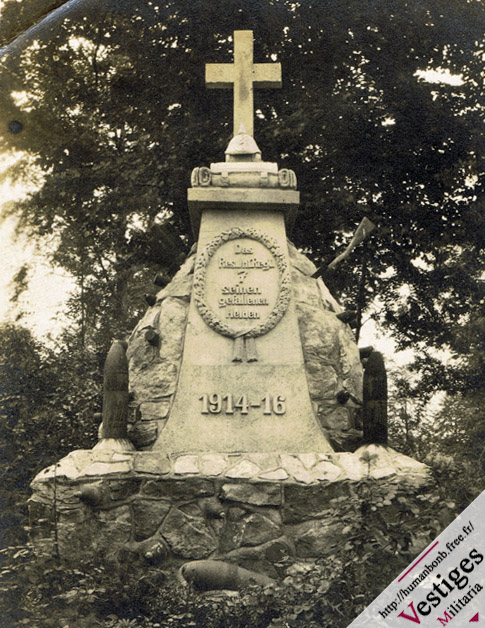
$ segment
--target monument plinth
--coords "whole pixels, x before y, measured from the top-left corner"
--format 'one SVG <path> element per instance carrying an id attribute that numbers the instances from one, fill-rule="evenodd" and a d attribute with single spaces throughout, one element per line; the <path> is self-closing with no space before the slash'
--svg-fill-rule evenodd
<path id="1" fill-rule="evenodd" d="M 279 172 L 276 164 L 261 161 L 261 153 L 253 138 L 241 131 L 230 143 L 224 163 L 211 165 L 210 170 L 199 168 L 192 173 L 192 187 L 188 192 L 188 203 L 198 240 L 193 289 L 178 384 L 169 418 L 155 445 L 155 449 L 170 453 L 197 452 L 328 452 L 332 450 L 315 417 L 309 394 L 294 299 L 292 295 L 290 266 L 285 223 L 294 217 L 300 194 L 295 190 L 296 178 L 290 170 Z"/>

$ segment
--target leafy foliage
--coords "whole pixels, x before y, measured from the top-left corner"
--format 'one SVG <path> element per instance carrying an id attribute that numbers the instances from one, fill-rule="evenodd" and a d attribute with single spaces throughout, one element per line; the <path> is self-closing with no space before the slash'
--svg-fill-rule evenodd
<path id="1" fill-rule="evenodd" d="M 483 445 L 485 441 L 485 400 L 483 392 L 477 393 L 469 393 L 465 395 L 457 395 L 448 397 L 446 402 L 433 418 L 433 425 L 429 435 L 432 448 L 436 453 L 440 453 L 445 459 L 452 456 L 463 465 L 475 470 L 476 475 L 485 475 L 485 453 Z"/>
<path id="2" fill-rule="evenodd" d="M 284 90 L 256 90 L 256 136 L 266 159 L 296 170 L 302 195 L 300 216 L 292 238 L 320 264 L 339 252 L 364 214 L 379 225 L 369 254 L 365 304 L 378 293 L 385 307 L 380 320 L 395 336 L 400 347 L 457 349 L 456 327 L 475 323 L 483 307 L 482 258 L 485 228 L 482 207 L 483 176 L 481 128 L 481 58 L 485 15 L 478 0 L 411 0 L 407 2 L 324 2 L 279 0 L 151 3 L 106 1 L 94 4 L 86 1 L 64 6 L 8 47 L 0 62 L 4 86 L 0 106 L 4 119 L 21 125 L 0 128 L 5 147 L 23 151 L 24 157 L 10 173 L 17 178 L 38 170 L 45 176 L 38 190 L 16 208 L 22 227 L 39 240 L 54 233 L 59 243 L 52 259 L 77 277 L 78 320 L 84 337 L 105 333 L 101 319 L 124 333 L 143 305 L 139 289 L 156 268 L 176 268 L 179 251 L 184 251 L 192 239 L 184 195 L 191 168 L 221 159 L 231 132 L 232 94 L 204 89 L 204 62 L 229 61 L 232 55 L 230 35 L 234 29 L 254 29 L 256 61 L 277 57 L 284 65 Z M 6 2 L 5 40 L 31 23 L 40 3 L 28 0 L 15 28 L 15 1 Z M 337 272 L 337 290 L 352 302 L 357 298 L 359 275 L 350 265 Z M 427 361 L 438 386 L 451 385 L 439 362 Z M 159 225 L 172 225 L 182 241 L 160 242 Z M 436 71 L 442 82 L 430 83 L 419 72 Z M 459 79 L 446 83 L 446 72 Z"/>
<path id="3" fill-rule="evenodd" d="M 281 579 L 278 584 L 263 588 L 251 587 L 231 595 L 215 592 L 202 594 L 179 584 L 171 571 L 145 563 L 132 555 L 129 561 L 124 554 L 97 557 L 97 562 L 73 566 L 52 560 L 45 562 L 33 561 L 28 550 L 17 547 L 2 552 L 5 563 L 0 573 L 0 588 L 4 601 L 2 615 L 12 626 L 33 625 L 43 628 L 62 626 L 73 628 L 132 628 L 185 627 L 244 628 L 249 625 L 258 628 L 345 628 L 431 540 L 457 513 L 457 505 L 451 501 L 448 489 L 442 488 L 438 494 L 417 490 L 417 498 L 413 498 L 397 484 L 383 486 L 370 479 L 357 484 L 353 498 L 342 497 L 340 507 L 344 542 L 333 547 L 325 560 L 315 562 L 286 559 L 278 564 Z"/>
<path id="4" fill-rule="evenodd" d="M 21 541 L 25 539 L 22 527 L 25 523 L 26 501 L 30 495 L 29 484 L 36 473 L 73 449 L 94 444 L 96 427 L 93 414 L 101 409 L 100 388 L 102 379 L 99 361 L 87 352 L 73 351 L 66 345 L 60 352 L 46 347 L 32 337 L 31 333 L 25 328 L 7 324 L 0 326 L 0 456 L 2 462 L 0 473 L 0 498 L 1 504 L 0 529 L 2 533 L 2 544 Z"/>

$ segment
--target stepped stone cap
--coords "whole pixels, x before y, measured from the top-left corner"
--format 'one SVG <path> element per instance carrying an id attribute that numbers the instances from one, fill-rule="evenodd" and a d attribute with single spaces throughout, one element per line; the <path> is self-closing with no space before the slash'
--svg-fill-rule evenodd
<path id="1" fill-rule="evenodd" d="M 229 187 L 236 188 L 275 188 L 296 190 L 297 184 L 296 175 L 292 170 L 284 169 L 279 170 L 277 163 L 262 161 L 261 152 L 254 138 L 246 133 L 242 124 L 240 132 L 231 139 L 225 153 L 227 161 L 223 162 L 210 163 L 210 168 L 205 167 L 195 168 L 191 175 L 191 188 L 206 187 L 225 188 Z"/>
<path id="2" fill-rule="evenodd" d="M 297 189 L 297 179 L 294 171 L 287 169 L 278 169 L 278 163 L 261 161 L 261 152 L 253 137 L 242 131 L 232 138 L 225 152 L 227 160 L 223 162 L 211 163 L 209 167 L 195 167 L 191 174 L 191 186 L 188 190 L 188 203 L 194 238 L 198 237 L 202 209 L 265 209 L 271 211 L 282 211 L 285 215 L 285 220 L 288 233 L 291 233 L 299 203 L 299 193 Z"/>

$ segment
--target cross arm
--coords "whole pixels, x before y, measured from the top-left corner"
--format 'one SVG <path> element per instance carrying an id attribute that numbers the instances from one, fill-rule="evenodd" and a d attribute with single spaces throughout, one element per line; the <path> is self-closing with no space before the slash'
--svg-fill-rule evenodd
<path id="1" fill-rule="evenodd" d="M 255 87 L 260 88 L 282 88 L 282 72 L 280 63 L 258 63 L 253 65 L 253 82 Z"/>
<path id="2" fill-rule="evenodd" d="M 206 68 L 205 79 L 207 88 L 216 88 L 221 89 L 228 88 L 232 88 L 234 80 L 233 68 L 233 64 L 206 64 Z"/>

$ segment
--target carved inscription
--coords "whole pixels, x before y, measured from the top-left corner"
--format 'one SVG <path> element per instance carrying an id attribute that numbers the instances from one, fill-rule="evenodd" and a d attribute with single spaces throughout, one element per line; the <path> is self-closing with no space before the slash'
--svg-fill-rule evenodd
<path id="1" fill-rule="evenodd" d="M 199 257 L 196 265 L 194 283 L 194 295 L 200 313 L 205 322 L 221 334 L 235 338 L 241 336 L 256 337 L 265 333 L 274 327 L 286 311 L 290 296 L 290 284 L 288 264 L 285 255 L 273 239 L 255 230 L 236 228 L 230 231 L 222 233 L 210 242 Z"/>
<path id="2" fill-rule="evenodd" d="M 268 316 L 276 305 L 279 293 L 280 274 L 272 254 L 263 242 L 242 237 L 237 239 L 224 242 L 214 254 L 213 259 L 209 264 L 207 271 L 207 284 L 212 287 L 212 292 L 207 293 L 207 301 L 212 310 L 219 310 L 221 320 L 233 322 L 245 322 L 260 321 Z"/>
<path id="3" fill-rule="evenodd" d="M 216 287 L 217 304 L 219 309 L 226 308 L 224 319 L 246 321 L 259 320 L 270 312 L 275 306 L 279 290 L 279 273 L 270 251 L 260 242 L 252 242 L 249 238 L 224 243 L 213 257 L 217 260 L 218 281 L 212 282 Z M 209 304 L 213 300 L 209 295 Z"/>
<path id="4" fill-rule="evenodd" d="M 233 415 L 239 413 L 246 416 L 252 408 L 263 408 L 263 415 L 272 415 L 270 414 L 282 415 L 286 413 L 286 400 L 284 396 L 267 394 L 259 400 L 251 402 L 247 394 L 240 395 L 212 393 L 213 394 L 204 394 L 199 397 L 199 401 L 201 401 L 201 414 L 218 414 Z"/>

